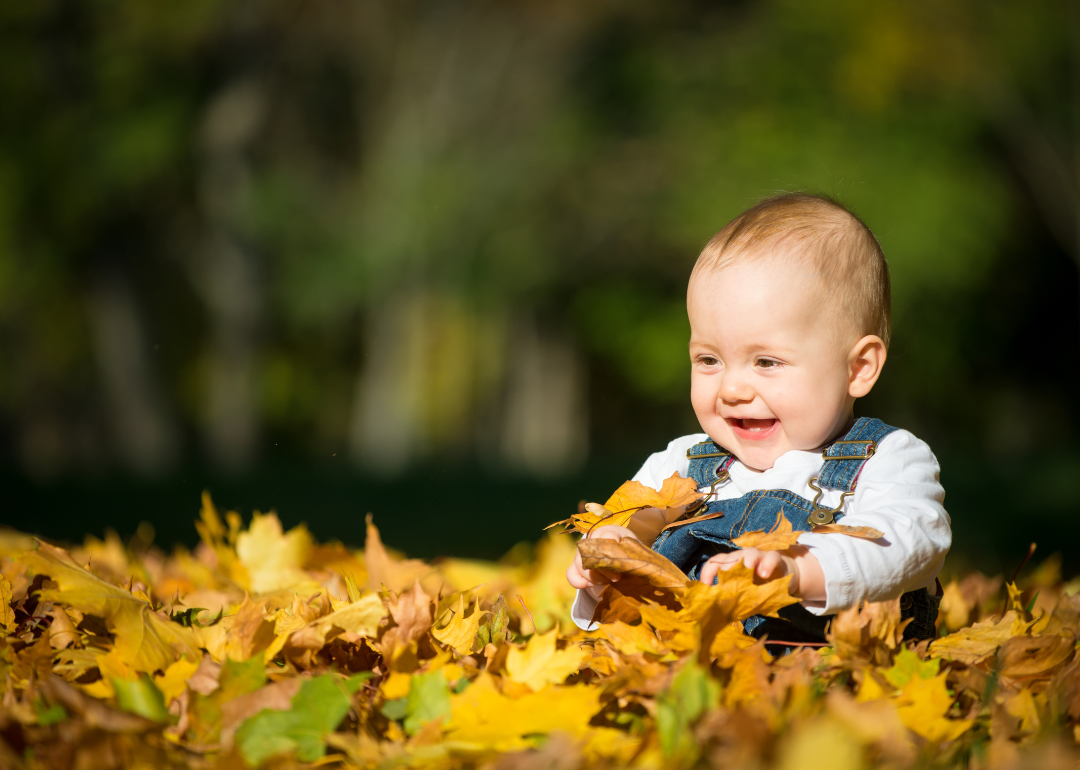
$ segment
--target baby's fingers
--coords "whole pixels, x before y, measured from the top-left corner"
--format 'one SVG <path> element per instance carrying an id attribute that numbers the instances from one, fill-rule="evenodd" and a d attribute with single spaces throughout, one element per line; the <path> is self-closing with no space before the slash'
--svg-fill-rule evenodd
<path id="1" fill-rule="evenodd" d="M 787 568 L 780 553 L 774 551 L 770 551 L 762 554 L 754 567 L 755 576 L 763 580 L 770 580 L 781 577 L 787 573 Z"/>
<path id="2" fill-rule="evenodd" d="M 742 555 L 736 551 L 731 553 L 718 554 L 707 560 L 701 569 L 699 577 L 700 582 L 710 585 L 714 582 L 720 570 L 726 570 L 742 559 Z"/>

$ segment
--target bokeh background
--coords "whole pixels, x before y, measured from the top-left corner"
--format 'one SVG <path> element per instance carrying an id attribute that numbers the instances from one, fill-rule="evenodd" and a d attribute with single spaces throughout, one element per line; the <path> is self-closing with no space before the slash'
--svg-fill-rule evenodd
<path id="1" fill-rule="evenodd" d="M 698 429 L 689 405 L 684 288 L 696 251 L 727 220 L 766 194 L 803 188 L 837 195 L 867 221 L 883 243 L 893 274 L 895 341 L 883 381 L 857 410 L 909 429 L 929 442 L 940 458 L 957 539 L 951 563 L 1012 571 L 1033 539 L 1080 569 L 1071 539 L 1080 533 L 1080 459 L 1076 389 L 1080 355 L 1080 9 L 1070 0 L 776 0 L 743 1 L 478 0 L 43 2 L 0 4 L 0 523 L 68 540 L 112 528 L 127 538 L 146 520 L 161 543 L 192 542 L 200 492 L 208 488 L 221 508 L 277 510 L 287 525 L 306 520 L 317 537 L 359 544 L 369 511 L 389 543 L 415 555 L 496 556 L 588 500 L 600 500 L 671 438 Z"/>

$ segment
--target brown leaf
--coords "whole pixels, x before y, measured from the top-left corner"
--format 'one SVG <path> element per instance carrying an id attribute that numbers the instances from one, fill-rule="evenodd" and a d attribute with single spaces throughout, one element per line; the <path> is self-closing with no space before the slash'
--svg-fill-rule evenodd
<path id="1" fill-rule="evenodd" d="M 881 665 L 887 665 L 891 658 L 891 651 L 896 649 L 902 641 L 903 626 L 900 613 L 899 598 L 884 602 L 868 602 L 839 612 L 831 623 L 827 637 L 839 657 L 846 660 L 871 661 Z"/>
<path id="2" fill-rule="evenodd" d="M 384 547 L 378 530 L 373 523 L 372 515 L 368 514 L 364 558 L 368 573 L 367 578 L 367 588 L 378 591 L 384 587 L 394 591 L 402 591 L 431 570 L 423 561 L 411 559 L 394 559 Z"/>
<path id="3" fill-rule="evenodd" d="M 266 608 L 264 603 L 254 603 L 246 594 L 244 600 L 234 617 L 232 624 L 229 630 L 226 647 L 227 655 L 234 660 L 245 661 L 266 649 L 275 638 L 274 623 L 266 619 Z"/>
<path id="4" fill-rule="evenodd" d="M 654 586 L 642 576 L 629 575 L 605 587 L 601 594 L 592 618 L 594 622 L 606 623 L 620 621 L 631 624 L 639 622 L 641 618 L 641 607 L 647 603 L 654 603 L 673 609 L 680 609 L 681 605 L 671 590 Z"/>
<path id="5" fill-rule="evenodd" d="M 960 630 L 956 633 L 940 638 L 930 644 L 929 653 L 931 657 L 948 659 L 969 665 L 976 664 L 989 657 L 1009 639 L 1026 633 L 1031 623 L 1024 620 L 1011 610 L 1000 619 L 989 619 Z"/>
<path id="6" fill-rule="evenodd" d="M 1014 636 L 1003 643 L 998 653 L 998 658 L 1001 674 L 1014 679 L 1039 675 L 1050 671 L 1070 658 L 1075 648 L 1076 638 L 1073 634 L 1067 632 L 1062 635 L 1054 635 L 1038 637 Z"/>
<path id="7" fill-rule="evenodd" d="M 204 695 L 209 695 L 218 689 L 221 664 L 213 661 L 209 655 L 203 655 L 195 672 L 187 681 L 189 690 Z"/>
<path id="8" fill-rule="evenodd" d="M 811 534 L 842 534 L 851 537 L 870 540 L 882 538 L 884 533 L 874 528 L 843 525 L 834 523 L 815 527 L 811 529 Z"/>
<path id="9" fill-rule="evenodd" d="M 431 599 L 416 581 L 410 591 L 402 593 L 387 603 L 387 608 L 395 625 L 384 632 L 377 647 L 387 660 L 392 661 L 413 641 L 418 639 L 428 632 L 432 624 Z"/>
<path id="10" fill-rule="evenodd" d="M 689 580 L 685 574 L 666 558 L 645 546 L 638 540 L 628 537 L 623 539 L 601 538 L 585 538 L 578 543 L 578 550 L 581 555 L 583 565 L 589 569 L 605 569 L 642 577 L 655 586 L 665 588 L 678 588 L 684 586 Z"/>

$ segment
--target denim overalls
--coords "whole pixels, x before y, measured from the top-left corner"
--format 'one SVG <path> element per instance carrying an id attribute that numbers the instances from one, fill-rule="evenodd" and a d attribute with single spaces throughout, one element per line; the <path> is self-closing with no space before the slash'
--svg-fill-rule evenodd
<path id="1" fill-rule="evenodd" d="M 844 499 L 853 493 L 862 468 L 874 453 L 878 443 L 895 429 L 878 419 L 859 418 L 846 436 L 825 448 L 821 470 L 808 484 L 818 492 L 812 501 L 786 490 L 756 490 L 736 499 L 716 500 L 695 511 L 693 517 L 673 525 L 658 537 L 652 548 L 685 571 L 691 579 L 697 579 L 702 565 L 712 555 L 738 549 L 732 540 L 747 532 L 772 529 L 779 513 L 783 513 L 796 531 L 804 531 L 841 519 Z M 823 643 L 831 616 L 815 616 L 798 603 L 780 610 L 780 618 L 752 617 L 743 622 L 745 630 L 757 638 L 767 634 L 770 640 L 797 643 Z M 733 455 L 710 439 L 689 448 L 687 455 L 690 460 L 689 473 L 700 489 L 720 485 L 729 479 L 728 469 L 735 460 Z M 903 595 L 900 602 L 902 618 L 914 618 L 904 631 L 905 640 L 934 638 L 939 599 L 923 588 Z M 824 489 L 842 491 L 840 504 L 832 510 L 818 505 Z M 704 519 L 706 515 L 718 513 L 720 517 Z"/>

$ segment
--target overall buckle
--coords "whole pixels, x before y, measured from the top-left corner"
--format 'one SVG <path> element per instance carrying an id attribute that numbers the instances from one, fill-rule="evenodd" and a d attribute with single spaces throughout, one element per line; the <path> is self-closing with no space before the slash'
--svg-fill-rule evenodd
<path id="1" fill-rule="evenodd" d="M 813 526 L 820 526 L 830 524 L 835 521 L 835 516 L 843 506 L 845 498 L 853 494 L 854 489 L 842 493 L 839 503 L 835 508 L 826 508 L 817 504 L 824 492 L 817 483 L 818 477 L 814 477 L 808 481 L 809 486 L 817 492 L 812 502 L 813 509 L 808 518 L 809 523 Z M 841 459 L 839 458 L 829 458 L 832 459 Z"/>

